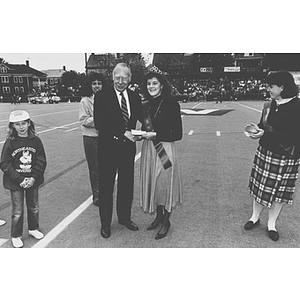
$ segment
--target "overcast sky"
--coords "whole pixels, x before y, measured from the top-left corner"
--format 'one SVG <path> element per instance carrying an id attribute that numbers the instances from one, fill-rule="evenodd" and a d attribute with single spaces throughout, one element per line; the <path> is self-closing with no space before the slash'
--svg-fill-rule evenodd
<path id="1" fill-rule="evenodd" d="M 81 73 L 85 72 L 85 53 L 0 53 L 0 57 L 6 61 L 12 64 L 25 64 L 28 59 L 31 67 L 38 70 L 57 69 L 62 69 L 64 65 L 68 71 L 73 70 Z M 89 58 L 89 52 L 87 56 Z"/>

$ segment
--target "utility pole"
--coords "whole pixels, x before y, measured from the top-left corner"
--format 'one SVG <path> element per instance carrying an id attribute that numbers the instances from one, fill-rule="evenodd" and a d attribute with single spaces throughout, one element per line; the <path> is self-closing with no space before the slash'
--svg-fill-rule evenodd
<path id="1" fill-rule="evenodd" d="M 85 54 L 85 72 L 87 76 L 87 53 L 83 53 Z"/>

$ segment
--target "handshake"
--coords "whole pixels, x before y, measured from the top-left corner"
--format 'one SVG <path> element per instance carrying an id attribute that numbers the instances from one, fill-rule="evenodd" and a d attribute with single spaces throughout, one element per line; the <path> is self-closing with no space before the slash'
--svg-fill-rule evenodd
<path id="1" fill-rule="evenodd" d="M 20 187 L 26 189 L 30 188 L 34 185 L 35 181 L 36 180 L 32 177 L 28 178 L 26 178 L 20 183 Z"/>

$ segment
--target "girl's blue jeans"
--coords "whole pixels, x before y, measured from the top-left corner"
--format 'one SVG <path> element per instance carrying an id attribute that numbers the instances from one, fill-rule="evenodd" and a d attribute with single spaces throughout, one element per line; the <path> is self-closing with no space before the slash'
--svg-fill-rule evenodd
<path id="1" fill-rule="evenodd" d="M 15 191 L 11 190 L 12 208 L 12 214 L 11 233 L 11 237 L 15 238 L 17 237 L 21 237 L 23 232 L 24 208 L 24 196 L 26 196 L 27 215 L 28 223 L 28 230 L 34 230 L 39 228 L 39 215 L 38 192 L 38 188 L 32 188 L 28 189 Z"/>

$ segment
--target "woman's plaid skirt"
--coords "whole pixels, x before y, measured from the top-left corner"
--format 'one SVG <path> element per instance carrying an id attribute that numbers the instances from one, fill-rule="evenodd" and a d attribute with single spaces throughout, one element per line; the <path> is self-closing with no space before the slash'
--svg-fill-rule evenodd
<path id="1" fill-rule="evenodd" d="M 264 206 L 271 208 L 273 201 L 281 203 L 286 203 L 291 205 L 293 202 L 293 195 L 295 191 L 295 184 L 298 177 L 298 170 L 300 162 L 300 158 L 296 159 L 274 153 L 260 146 L 259 146 L 255 155 L 249 185 L 250 193 L 257 202 Z"/>

